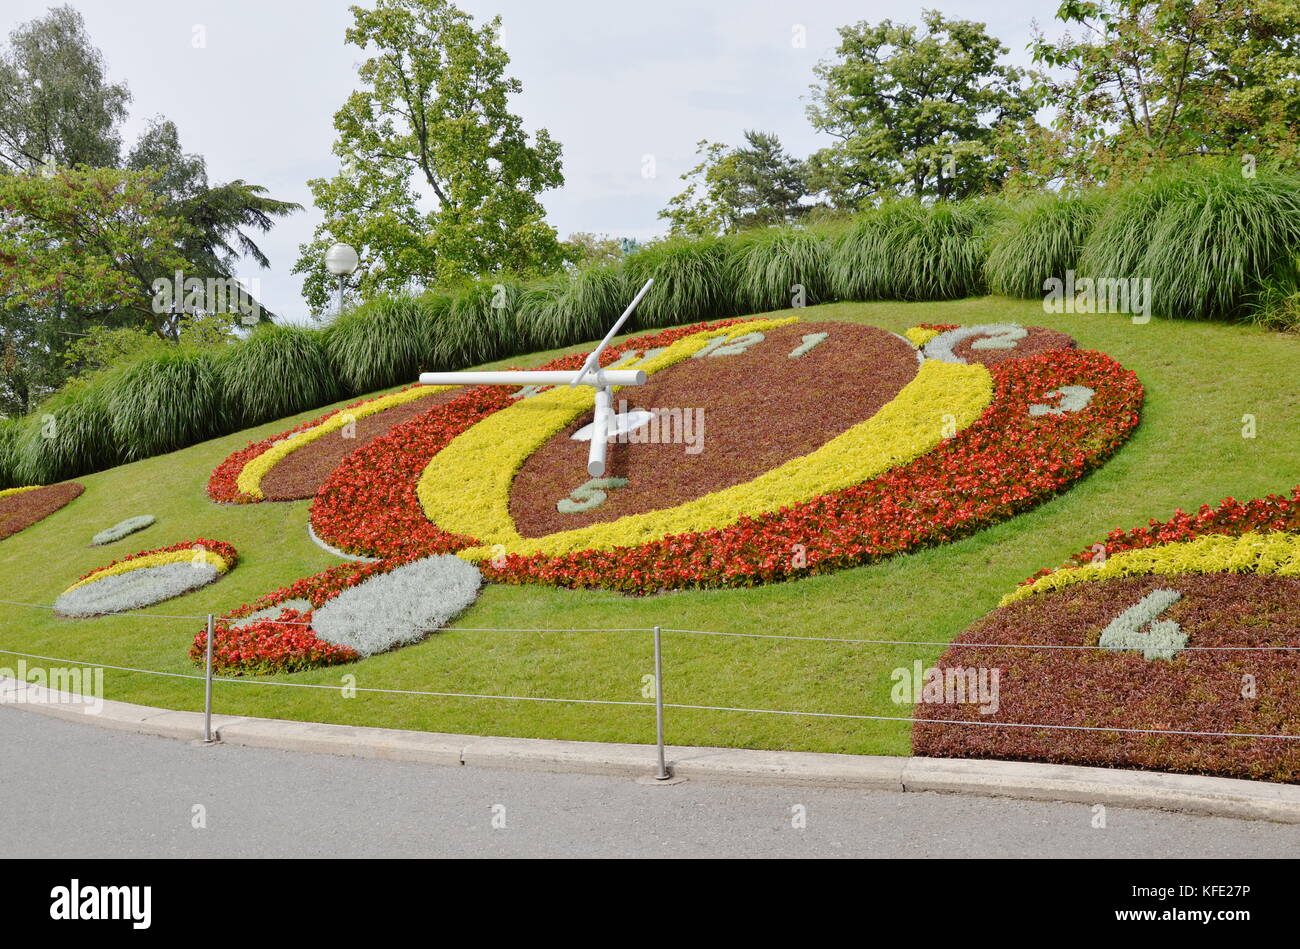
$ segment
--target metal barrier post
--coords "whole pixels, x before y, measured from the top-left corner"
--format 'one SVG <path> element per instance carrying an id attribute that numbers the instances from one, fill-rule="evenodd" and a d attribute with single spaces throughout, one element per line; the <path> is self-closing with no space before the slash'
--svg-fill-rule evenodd
<path id="1" fill-rule="evenodd" d="M 661 627 L 657 625 L 653 628 L 654 637 L 655 699 L 658 757 L 658 770 L 655 776 L 656 780 L 667 780 L 673 775 L 666 769 L 665 754 L 663 699 L 662 664 Z"/>
<path id="2" fill-rule="evenodd" d="M 205 703 L 203 737 L 204 743 L 214 743 L 211 727 L 212 705 L 214 621 L 214 615 L 210 613 L 207 616 L 207 631 L 205 673 Z"/>

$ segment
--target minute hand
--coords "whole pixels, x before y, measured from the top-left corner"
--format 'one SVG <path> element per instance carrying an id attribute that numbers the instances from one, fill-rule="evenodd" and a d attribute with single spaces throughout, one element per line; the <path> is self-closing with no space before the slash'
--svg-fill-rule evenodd
<path id="1" fill-rule="evenodd" d="M 587 358 L 578 373 L 568 384 L 571 388 L 583 383 L 584 377 L 599 365 L 599 359 L 600 355 L 630 316 L 654 282 L 654 278 L 649 278 L 599 345 Z"/>

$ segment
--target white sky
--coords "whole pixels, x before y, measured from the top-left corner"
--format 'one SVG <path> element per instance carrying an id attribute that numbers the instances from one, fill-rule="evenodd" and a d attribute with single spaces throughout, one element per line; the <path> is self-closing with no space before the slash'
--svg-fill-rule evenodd
<path id="1" fill-rule="evenodd" d="M 681 187 L 679 176 L 695 163 L 694 146 L 702 138 L 734 144 L 748 127 L 777 133 L 791 153 L 801 156 L 829 142 L 811 130 L 804 113 L 813 65 L 833 53 L 838 25 L 889 18 L 916 23 L 923 6 L 939 7 L 948 16 L 983 21 L 1010 51 L 1009 61 L 1028 66 L 1027 47 L 1035 18 L 1051 36 L 1062 32 L 1052 18 L 1059 0 L 932 0 L 928 3 L 832 0 L 709 0 L 708 5 L 677 0 L 631 3 L 591 0 L 460 0 L 459 5 L 479 20 L 501 14 L 511 72 L 525 87 L 512 106 L 530 131 L 545 126 L 563 146 L 565 185 L 541 198 L 561 238 L 577 230 L 646 239 L 663 231 L 656 214 Z M 161 114 L 177 123 L 184 150 L 204 154 L 213 183 L 239 178 L 266 186 L 275 198 L 300 202 L 308 209 L 283 220 L 259 242 L 271 260 L 271 270 L 240 273 L 260 277 L 263 302 L 286 319 L 306 319 L 300 279 L 289 272 L 319 219 L 305 181 L 334 174 L 332 115 L 353 89 L 360 50 L 344 45 L 348 0 L 74 0 L 115 81 L 126 81 L 134 96 L 124 136 L 128 148 L 150 117 Z M 49 0 L 4 0 L 0 34 L 47 11 Z M 647 179 L 641 170 L 644 156 L 654 156 L 656 175 Z M 792 41 L 796 25 L 805 28 L 806 46 L 798 49 Z M 193 47 L 197 27 L 205 32 L 206 48 Z"/>

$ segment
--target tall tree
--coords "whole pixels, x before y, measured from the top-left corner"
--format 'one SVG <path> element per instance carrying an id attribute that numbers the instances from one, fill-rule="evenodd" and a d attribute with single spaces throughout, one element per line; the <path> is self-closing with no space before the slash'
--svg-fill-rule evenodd
<path id="1" fill-rule="evenodd" d="M 510 60 L 498 43 L 499 17 L 476 28 L 470 17 L 446 0 L 377 0 L 374 9 L 352 6 L 354 22 L 345 35 L 347 42 L 371 53 L 358 69 L 362 85 L 333 118 L 338 135 L 334 149 L 343 167 L 335 178 L 309 181 L 315 201 L 325 217 L 310 243 L 304 244 L 294 272 L 306 274 L 304 294 L 315 311 L 325 309 L 333 281 L 323 266 L 324 251 L 336 240 L 351 243 L 361 252 L 362 266 L 354 282 L 363 294 L 511 272 L 549 272 L 560 266 L 564 255 L 554 230 L 546 224 L 538 194 L 563 184 L 559 145 L 541 128 L 530 141 L 508 101 L 523 88 L 505 72 Z"/>
<path id="2" fill-rule="evenodd" d="M 177 248 L 183 243 L 185 224 L 164 214 L 161 200 L 149 189 L 154 179 L 147 173 L 102 169 L 61 169 L 55 173 L 13 173 L 0 176 L 0 300 L 7 306 L 53 312 L 66 307 L 106 316 L 125 311 L 151 327 L 160 338 L 175 337 L 170 315 L 154 307 L 154 280 L 160 275 L 184 269 L 187 263 Z"/>
<path id="3" fill-rule="evenodd" d="M 822 84 L 813 86 L 808 116 L 815 128 L 834 137 L 838 142 L 812 156 L 810 186 L 824 192 L 835 207 L 855 207 L 890 195 L 960 199 L 999 185 L 1009 170 L 997 147 L 999 134 L 1030 119 L 1036 102 L 1022 70 L 999 62 L 1008 50 L 978 22 L 948 19 L 935 10 L 924 11 L 921 28 L 888 20 L 842 27 L 835 60 L 819 64 L 815 71 Z"/>
<path id="4" fill-rule="evenodd" d="M 706 141 L 698 143 L 697 152 L 703 159 L 681 177 L 689 186 L 671 200 L 658 217 L 669 221 L 671 233 L 695 235 L 732 232 L 743 229 L 791 222 L 801 217 L 808 209 L 800 202 L 806 193 L 804 163 L 788 154 L 775 134 L 749 130 L 744 132 L 745 145 L 735 148 Z"/>
<path id="5" fill-rule="evenodd" d="M 252 236 L 253 232 L 266 234 L 274 225 L 274 219 L 302 209 L 299 204 L 271 199 L 264 187 L 237 180 L 211 187 L 202 155 L 183 153 L 175 123 L 155 118 L 133 148 L 125 166 L 130 170 L 152 172 L 151 190 L 163 200 L 162 215 L 182 221 L 178 251 L 188 263 L 187 274 L 196 277 L 236 278 L 239 264 L 246 257 L 264 269 L 271 263 Z M 264 320 L 272 318 L 257 301 L 257 308 Z M 204 300 L 204 310 L 214 312 L 214 302 Z"/>
<path id="6" fill-rule="evenodd" d="M 151 178 L 138 173 L 80 167 L 72 170 L 0 173 L 0 414 L 21 415 L 77 370 L 64 359 L 71 343 L 99 329 L 127 329 L 145 325 L 160 339 L 174 339 L 179 330 L 173 317 L 154 308 L 152 282 L 156 276 L 186 265 L 175 249 L 181 238 L 181 222 L 162 216 L 160 200 L 150 190 Z"/>
<path id="7" fill-rule="evenodd" d="M 242 181 L 210 186 L 203 157 L 183 153 L 172 123 L 153 122 L 122 165 L 119 126 L 131 97 L 125 84 L 110 81 L 102 53 L 93 46 L 78 11 L 64 5 L 15 29 L 0 54 L 0 189 L 4 196 L 2 235 L 7 261 L 0 268 L 0 415 L 21 414 L 85 365 L 92 350 L 94 363 L 135 346 L 145 332 L 158 341 L 205 340 L 229 330 L 236 317 L 211 315 L 214 308 L 254 303 L 242 295 L 211 295 L 208 278 L 232 278 L 242 257 L 269 264 L 255 240 L 280 216 L 299 207 L 267 197 L 265 189 Z M 156 313 L 148 292 L 151 281 L 174 275 L 178 266 L 189 283 L 174 310 Z"/>
<path id="8" fill-rule="evenodd" d="M 1055 123 L 1033 138 L 1031 170 L 1036 183 L 1058 179 L 1088 183 L 1138 174 L 1148 167 L 1189 157 L 1228 154 L 1295 163 L 1300 159 L 1300 6 L 1292 0 L 1064 0 L 1056 18 L 1074 30 L 1052 41 L 1039 32 L 1032 47 L 1037 61 L 1065 73 L 1060 80 L 1042 80 L 1043 92 L 1059 104 Z"/>
<path id="9" fill-rule="evenodd" d="M 117 126 L 125 117 L 130 94 L 125 84 L 109 82 L 101 52 L 90 43 L 81 14 L 68 5 L 52 8 L 47 15 L 19 26 L 10 34 L 8 49 L 0 53 L 0 169 L 32 169 L 47 164 L 62 165 L 115 166 L 119 159 L 121 141 Z"/>
<path id="10" fill-rule="evenodd" d="M 7 46 L 0 51 L 0 178 L 40 168 L 52 173 L 54 166 L 117 164 L 121 142 L 117 126 L 125 116 L 130 94 L 125 84 L 110 81 L 101 52 L 92 45 L 79 12 L 63 5 L 11 31 Z M 68 371 L 62 356 L 68 344 L 90 329 L 90 314 L 62 303 L 42 308 L 21 304 L 11 297 L 0 297 L 0 415 L 21 414 L 66 378 Z"/>

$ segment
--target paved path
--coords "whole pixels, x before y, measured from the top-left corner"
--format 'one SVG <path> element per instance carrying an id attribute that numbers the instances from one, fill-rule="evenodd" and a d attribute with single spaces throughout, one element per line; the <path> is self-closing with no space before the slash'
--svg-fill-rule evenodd
<path id="1" fill-rule="evenodd" d="M 309 857 L 324 856 L 707 857 L 931 857 L 1112 856 L 1177 857 L 1294 856 L 1300 852 L 1300 826 L 1108 808 L 1105 829 L 1094 828 L 1091 807 L 924 793 L 843 791 L 694 782 L 652 787 L 628 779 L 428 766 L 227 746 L 205 747 L 52 719 L 13 707 L 0 707 L 0 814 L 5 815 L 9 855 L 45 857 Z M 207 828 L 192 827 L 196 806 L 202 808 Z M 796 807 L 802 807 L 807 826 L 795 829 Z"/>

